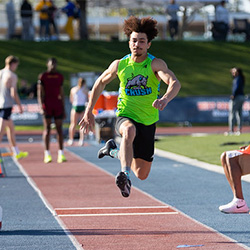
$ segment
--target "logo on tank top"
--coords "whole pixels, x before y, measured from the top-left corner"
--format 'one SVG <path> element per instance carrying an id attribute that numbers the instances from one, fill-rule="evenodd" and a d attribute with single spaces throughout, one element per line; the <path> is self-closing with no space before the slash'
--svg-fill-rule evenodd
<path id="1" fill-rule="evenodd" d="M 131 96 L 141 96 L 148 95 L 152 93 L 152 91 L 151 87 L 147 87 L 148 76 L 146 77 L 142 76 L 144 75 L 140 75 L 134 76 L 132 73 L 132 77 L 127 79 L 127 83 L 125 89 L 125 91 L 126 95 Z"/>

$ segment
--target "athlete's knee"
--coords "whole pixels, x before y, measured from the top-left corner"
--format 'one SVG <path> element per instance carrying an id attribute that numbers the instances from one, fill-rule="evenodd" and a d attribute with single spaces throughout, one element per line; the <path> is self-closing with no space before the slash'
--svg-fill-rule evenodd
<path id="1" fill-rule="evenodd" d="M 220 159 L 223 166 L 226 162 L 227 155 L 226 152 L 223 152 L 220 157 Z"/>
<path id="2" fill-rule="evenodd" d="M 136 129 L 134 125 L 133 124 L 129 124 L 125 126 L 122 129 L 122 135 L 126 140 L 130 140 L 133 141 L 135 137 L 136 133 Z"/>
<path id="3" fill-rule="evenodd" d="M 139 170 L 135 171 L 134 172 L 135 176 L 139 179 L 142 180 L 146 180 L 149 175 L 149 173 L 148 172 L 144 172 Z"/>
<path id="4" fill-rule="evenodd" d="M 45 133 L 49 134 L 51 130 L 51 126 L 52 125 L 48 124 L 44 127 L 44 133 Z"/>

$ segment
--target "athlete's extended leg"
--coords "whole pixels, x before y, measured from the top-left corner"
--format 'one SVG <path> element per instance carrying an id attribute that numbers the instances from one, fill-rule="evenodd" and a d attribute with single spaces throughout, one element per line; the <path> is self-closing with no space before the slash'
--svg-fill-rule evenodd
<path id="1" fill-rule="evenodd" d="M 225 151 L 221 156 L 221 162 L 224 169 L 225 175 L 229 183 L 233 193 L 234 197 L 241 199 L 244 199 L 242 190 L 241 177 L 242 176 L 241 169 L 239 163 L 239 156 L 234 157 L 229 159 Z"/>
<path id="2" fill-rule="evenodd" d="M 84 142 L 84 133 L 83 129 L 79 129 L 79 141 L 78 145 L 81 146 L 83 146 Z M 82 113 L 77 113 L 76 120 L 77 124 L 78 122 L 81 118 L 82 116 L 83 118 L 84 112 L 80 112 Z"/>
<path id="3" fill-rule="evenodd" d="M 58 153 L 58 157 L 57 162 L 60 163 L 65 162 L 66 160 L 65 155 L 64 157 L 63 146 L 63 140 L 64 142 L 63 136 L 63 132 L 62 128 L 63 120 L 61 119 L 55 119 L 55 123 L 57 132 L 57 137 L 59 148 Z"/>
<path id="4" fill-rule="evenodd" d="M 4 135 L 5 134 L 6 126 L 7 123 L 5 122 L 7 121 L 2 118 L 0 118 L 0 142 L 1 142 Z"/>
<path id="5" fill-rule="evenodd" d="M 15 128 L 13 121 L 10 118 L 8 121 L 7 119 L 7 124 L 6 128 L 7 136 L 9 142 L 11 146 L 11 148 L 16 159 L 19 159 L 24 158 L 28 156 L 28 152 L 19 151 L 19 149 L 16 143 Z"/>
<path id="6" fill-rule="evenodd" d="M 75 129 L 77 122 L 76 118 L 77 114 L 75 110 L 73 109 L 71 110 L 70 119 L 69 133 L 69 137 L 68 144 L 71 145 L 72 145 L 74 140 Z"/>
<path id="7" fill-rule="evenodd" d="M 53 160 L 52 159 L 49 149 L 50 151 L 50 139 L 51 123 L 51 118 L 45 118 L 44 116 L 43 121 L 44 126 L 43 135 L 43 139 L 45 151 L 44 152 L 44 163 L 49 163 Z"/>
<path id="8" fill-rule="evenodd" d="M 133 142 L 136 135 L 136 128 L 134 124 L 129 120 L 125 120 L 120 126 L 119 131 L 122 137 L 120 145 L 119 157 L 121 165 L 121 172 L 118 173 L 116 177 L 116 184 L 119 188 L 121 192 L 121 193 L 124 197 L 128 197 L 130 194 L 131 185 L 130 176 L 130 172 L 133 159 Z"/>
<path id="9" fill-rule="evenodd" d="M 57 134 L 58 145 L 60 150 L 63 150 L 63 136 L 62 123 L 62 119 L 55 119 L 55 122 Z"/>
<path id="10" fill-rule="evenodd" d="M 245 213 L 249 211 L 249 209 L 244 199 L 242 190 L 241 179 L 242 174 L 241 167 L 239 163 L 239 157 L 241 156 L 236 156 L 231 158 L 229 157 L 228 156 L 226 152 L 224 152 L 221 157 L 221 162 L 224 169 L 225 174 L 228 181 L 232 190 L 234 196 L 233 200 L 229 203 L 225 205 L 220 206 L 219 209 L 221 212 L 228 213 Z"/>
<path id="11" fill-rule="evenodd" d="M 7 130 L 6 130 L 9 143 L 10 143 L 11 147 L 16 147 L 16 143 L 15 132 L 14 124 L 12 120 L 7 120 Z"/>
<path id="12" fill-rule="evenodd" d="M 127 167 L 127 168 L 131 168 L 133 157 L 133 142 L 136 135 L 136 129 L 134 125 L 131 121 L 127 120 L 121 124 L 119 131 L 122 136 L 121 142 L 120 145 L 120 149 L 119 156 L 122 170 Z"/>
<path id="13" fill-rule="evenodd" d="M 43 138 L 45 149 L 45 150 L 49 151 L 50 147 L 50 140 L 51 124 L 51 118 L 46 118 L 44 117 L 43 121 L 44 125 Z"/>

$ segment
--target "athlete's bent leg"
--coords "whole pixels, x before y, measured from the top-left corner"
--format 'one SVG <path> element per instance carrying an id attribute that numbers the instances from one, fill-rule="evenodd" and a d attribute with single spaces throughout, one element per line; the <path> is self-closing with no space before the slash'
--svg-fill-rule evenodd
<path id="1" fill-rule="evenodd" d="M 152 162 L 149 162 L 139 158 L 135 158 L 137 159 L 133 159 L 132 165 L 131 168 L 134 173 L 136 177 L 142 180 L 148 179 L 147 178 L 150 172 L 151 168 Z"/>

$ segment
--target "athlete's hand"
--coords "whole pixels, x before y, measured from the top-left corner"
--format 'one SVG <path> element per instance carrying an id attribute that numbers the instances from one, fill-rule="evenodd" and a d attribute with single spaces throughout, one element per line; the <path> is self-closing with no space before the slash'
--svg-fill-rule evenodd
<path id="1" fill-rule="evenodd" d="M 161 111 L 164 110 L 165 107 L 167 106 L 168 102 L 165 98 L 160 98 L 162 99 L 157 99 L 153 102 L 152 106 L 157 109 Z"/>
<path id="2" fill-rule="evenodd" d="M 41 115 L 44 115 L 45 112 L 43 108 L 41 106 L 39 112 Z"/>
<path id="3" fill-rule="evenodd" d="M 19 107 L 19 111 L 22 115 L 23 112 L 23 109 L 21 104 Z"/>
<path id="4" fill-rule="evenodd" d="M 95 122 L 95 119 L 93 113 L 90 111 L 86 112 L 85 112 L 83 117 L 79 123 L 80 127 L 81 130 L 82 128 L 84 133 L 88 133 L 89 131 L 93 131 Z"/>

